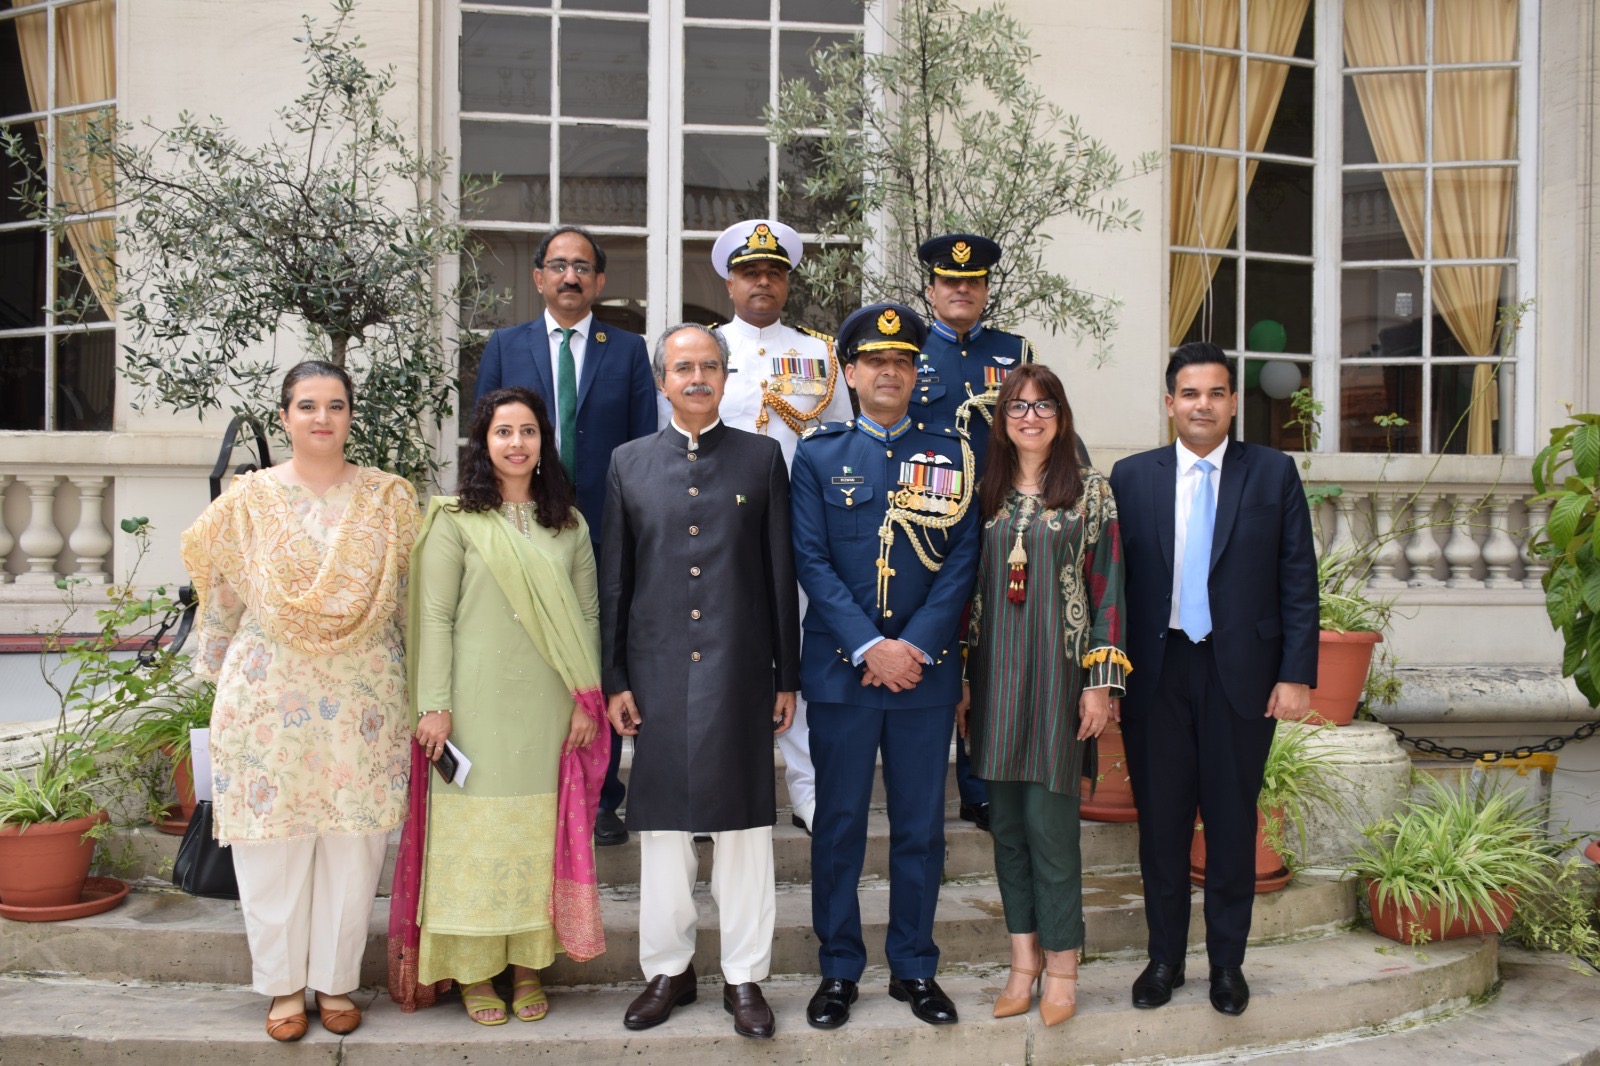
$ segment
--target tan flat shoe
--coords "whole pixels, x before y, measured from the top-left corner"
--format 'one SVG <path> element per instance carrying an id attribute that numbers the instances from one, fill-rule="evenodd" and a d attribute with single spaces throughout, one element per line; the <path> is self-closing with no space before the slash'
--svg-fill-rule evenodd
<path id="1" fill-rule="evenodd" d="M 1009 997 L 1003 994 L 997 996 L 993 1009 L 993 1017 L 998 1018 L 1012 1017 L 1024 1014 L 1031 1008 L 1033 988 L 1040 975 L 1040 971 L 1016 967 L 1012 967 L 1011 972 L 1020 974 L 1033 978 L 1029 985 L 1029 995 L 1021 997 Z"/>
<path id="2" fill-rule="evenodd" d="M 299 1013 L 289 1015 L 279 1018 L 271 1018 L 270 1013 L 275 1003 L 269 1005 L 269 1014 L 265 1026 L 267 1034 L 273 1039 L 280 1042 L 291 1042 L 300 1040 L 306 1034 L 308 1027 L 308 1018 L 303 1006 L 303 992 L 302 995 L 302 1007 Z"/>
<path id="3" fill-rule="evenodd" d="M 323 1005 L 321 993 L 317 993 L 316 997 L 320 1022 L 326 1030 L 337 1035 L 344 1035 L 354 1031 L 362 1022 L 362 1012 L 357 1008 L 330 1008 Z"/>

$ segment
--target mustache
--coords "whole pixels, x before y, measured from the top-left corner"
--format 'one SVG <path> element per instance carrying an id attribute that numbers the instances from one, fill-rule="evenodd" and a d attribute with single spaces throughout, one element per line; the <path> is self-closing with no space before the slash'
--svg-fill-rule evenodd
<path id="1" fill-rule="evenodd" d="M 568 282 L 561 284 L 558 288 L 558 292 L 573 292 L 580 293 L 583 291 L 581 286 L 576 283 Z"/>
<path id="2" fill-rule="evenodd" d="M 714 391 L 711 386 L 704 384 L 692 384 L 684 387 L 683 394 L 686 396 L 691 396 L 712 395 Z"/>

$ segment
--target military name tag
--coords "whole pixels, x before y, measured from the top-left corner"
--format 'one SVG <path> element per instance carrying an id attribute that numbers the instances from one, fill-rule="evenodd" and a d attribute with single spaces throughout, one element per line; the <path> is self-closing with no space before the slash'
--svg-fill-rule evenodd
<path id="1" fill-rule="evenodd" d="M 860 476 L 838 476 L 831 478 L 832 485 L 861 485 L 865 483 L 864 477 Z"/>

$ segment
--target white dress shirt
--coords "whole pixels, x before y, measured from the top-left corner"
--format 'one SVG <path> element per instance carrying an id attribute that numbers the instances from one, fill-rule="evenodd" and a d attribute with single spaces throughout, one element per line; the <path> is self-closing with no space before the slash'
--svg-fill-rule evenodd
<path id="1" fill-rule="evenodd" d="M 1175 443 L 1178 468 L 1176 477 L 1172 601 L 1169 629 L 1182 629 L 1179 618 L 1184 558 L 1189 520 L 1196 494 L 1200 485 L 1200 473 L 1195 465 L 1202 457 L 1214 466 L 1209 475 L 1214 499 L 1219 498 L 1221 471 L 1228 442 L 1225 437 L 1216 449 L 1206 456 L 1198 456 L 1187 448 L 1181 440 Z"/>
<path id="2" fill-rule="evenodd" d="M 559 352 L 561 345 L 563 327 L 558 324 L 547 310 L 543 317 L 548 339 L 552 386 L 553 390 L 548 412 L 555 427 L 558 449 L 560 445 L 559 402 L 561 383 Z M 569 342 L 573 357 L 576 379 L 573 384 L 575 392 L 581 380 L 587 341 L 594 323 L 592 311 L 575 326 Z"/>

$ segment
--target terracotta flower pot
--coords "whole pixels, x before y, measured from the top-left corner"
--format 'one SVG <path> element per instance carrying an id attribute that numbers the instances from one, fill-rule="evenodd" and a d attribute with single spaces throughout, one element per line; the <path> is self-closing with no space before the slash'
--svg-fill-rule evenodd
<path id="1" fill-rule="evenodd" d="M 1118 723 L 1110 722 L 1098 738 L 1097 780 L 1092 797 L 1088 781 L 1081 784 L 1080 816 L 1086 819 L 1105 822 L 1131 822 L 1137 819 L 1124 739 Z"/>
<path id="2" fill-rule="evenodd" d="M 1494 909 L 1489 913 L 1475 911 L 1459 916 L 1446 927 L 1442 922 L 1442 915 L 1438 907 L 1431 905 L 1420 910 L 1409 904 L 1390 900 L 1380 909 L 1377 882 L 1368 882 L 1367 890 L 1374 928 L 1379 934 L 1401 943 L 1410 944 L 1419 939 L 1411 934 L 1415 931 L 1425 932 L 1425 940 L 1429 942 L 1475 935 L 1485 935 L 1502 931 L 1507 927 L 1515 910 L 1517 894 L 1515 889 L 1491 894 Z"/>
<path id="3" fill-rule="evenodd" d="M 91 816 L 64 822 L 37 823 L 23 828 L 9 826 L 0 829 L 0 903 L 15 907 L 41 907 L 60 906 L 78 902 L 82 895 L 96 845 L 95 839 L 83 840 L 83 834 L 96 825 L 110 819 L 104 810 Z"/>
<path id="4" fill-rule="evenodd" d="M 1585 856 L 1591 861 L 1600 864 L 1600 839 L 1591 841 L 1585 850 Z"/>
<path id="5" fill-rule="evenodd" d="M 1382 634 L 1374 632 L 1343 632 L 1321 631 L 1319 640 L 1318 685 L 1310 690 L 1310 713 L 1302 720 L 1316 724 L 1349 725 L 1353 720 L 1365 685 L 1376 644 L 1382 641 Z"/>
<path id="6" fill-rule="evenodd" d="M 177 813 L 157 822 L 157 828 L 166 833 L 180 836 L 184 833 L 197 807 L 192 758 L 187 755 L 180 759 L 174 757 L 172 778 L 177 796 Z M 163 753 L 173 758 L 173 748 L 163 747 Z"/>
<path id="7" fill-rule="evenodd" d="M 1257 894 L 1263 894 L 1285 888 L 1290 878 L 1285 858 L 1268 844 L 1265 833 L 1266 815 L 1258 808 L 1258 818 L 1255 853 L 1255 877 Z M 1191 846 L 1190 877 L 1192 884 L 1204 886 L 1206 868 L 1206 849 L 1202 822 L 1197 818 Z M 1283 816 L 1280 810 L 1276 815 L 1280 820 Z"/>

